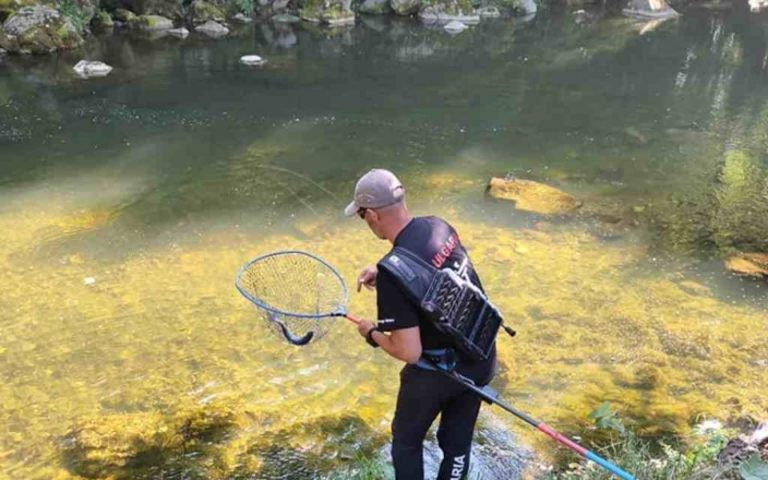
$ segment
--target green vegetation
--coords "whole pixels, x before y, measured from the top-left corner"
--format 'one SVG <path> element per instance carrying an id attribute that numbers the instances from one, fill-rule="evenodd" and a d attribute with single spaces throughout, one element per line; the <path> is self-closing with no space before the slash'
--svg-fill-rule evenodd
<path id="1" fill-rule="evenodd" d="M 58 0 L 57 5 L 58 9 L 64 16 L 70 20 L 78 32 L 84 32 L 86 27 L 91 19 L 90 14 L 78 4 L 76 0 Z"/>
<path id="2" fill-rule="evenodd" d="M 718 462 L 718 456 L 734 433 L 719 427 L 703 428 L 686 443 L 673 439 L 643 439 L 632 429 L 625 426 L 608 402 L 604 402 L 589 415 L 597 431 L 592 433 L 603 437 L 602 446 L 595 449 L 597 453 L 635 475 L 638 480 L 690 480 L 767 478 L 761 475 L 768 467 L 757 455 L 742 463 L 725 461 Z M 554 472 L 546 476 L 547 480 L 609 480 L 613 478 L 610 474 L 593 464 L 581 461 L 577 463 L 570 463 L 567 469 Z"/>
<path id="3" fill-rule="evenodd" d="M 253 14 L 254 8 L 254 0 L 235 0 L 235 4 L 240 12 L 244 14 L 249 15 Z"/>

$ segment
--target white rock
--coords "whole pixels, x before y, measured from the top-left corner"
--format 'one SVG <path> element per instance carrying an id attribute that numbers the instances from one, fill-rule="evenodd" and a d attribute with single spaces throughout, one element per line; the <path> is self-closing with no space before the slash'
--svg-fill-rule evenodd
<path id="1" fill-rule="evenodd" d="M 178 38 L 184 39 L 188 36 L 190 32 L 186 28 L 182 27 L 181 28 L 173 29 L 167 31 L 168 35 Z"/>
<path id="2" fill-rule="evenodd" d="M 240 63 L 250 66 L 260 66 L 266 63 L 266 60 L 261 57 L 257 55 L 245 55 L 240 58 Z"/>
<path id="3" fill-rule="evenodd" d="M 463 31 L 468 28 L 467 25 L 461 22 L 457 21 L 452 21 L 445 25 L 444 29 L 449 33 L 459 33 Z"/>
<path id="4" fill-rule="evenodd" d="M 494 6 L 486 6 L 488 7 L 483 7 L 478 10 L 478 13 L 481 18 L 497 18 L 501 16 L 501 14 L 498 8 Z"/>
<path id="5" fill-rule="evenodd" d="M 229 33 L 229 29 L 219 23 L 212 20 L 210 20 L 205 23 L 195 28 L 196 31 L 207 35 L 211 37 L 216 38 L 224 36 Z"/>
<path id="6" fill-rule="evenodd" d="M 112 67 L 102 62 L 96 61 L 80 60 L 73 68 L 78 75 L 83 78 L 102 77 L 107 75 L 112 71 Z"/>
<path id="7" fill-rule="evenodd" d="M 95 284 L 96 283 L 96 279 L 93 277 L 86 277 L 84 280 L 84 285 L 89 286 L 91 286 Z"/>
<path id="8" fill-rule="evenodd" d="M 245 24 L 253 22 L 252 18 L 251 18 L 247 16 L 242 13 L 238 13 L 232 17 L 232 20 L 239 23 Z"/>

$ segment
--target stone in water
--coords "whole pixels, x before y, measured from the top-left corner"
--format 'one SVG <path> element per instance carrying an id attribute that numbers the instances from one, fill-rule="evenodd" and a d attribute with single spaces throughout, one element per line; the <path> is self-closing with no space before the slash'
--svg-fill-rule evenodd
<path id="1" fill-rule="evenodd" d="M 457 21 L 452 21 L 447 24 L 446 24 L 444 28 L 447 32 L 452 33 L 459 33 L 463 31 L 468 28 L 464 23 Z"/>
<path id="2" fill-rule="evenodd" d="M 257 55 L 245 55 L 240 58 L 240 63 L 250 66 L 260 66 L 267 62 L 261 57 Z"/>
<path id="3" fill-rule="evenodd" d="M 78 75 L 83 78 L 102 77 L 107 75 L 112 71 L 112 67 L 102 62 L 94 61 L 80 60 L 73 68 Z"/>

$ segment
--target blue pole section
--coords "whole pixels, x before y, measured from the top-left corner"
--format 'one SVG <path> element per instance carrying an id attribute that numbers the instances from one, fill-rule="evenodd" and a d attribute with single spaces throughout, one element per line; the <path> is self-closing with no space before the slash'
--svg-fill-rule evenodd
<path id="1" fill-rule="evenodd" d="M 590 451 L 586 451 L 585 456 L 588 459 L 594 462 L 615 475 L 625 480 L 635 480 L 634 476 L 609 462 L 605 460 L 601 457 Z"/>

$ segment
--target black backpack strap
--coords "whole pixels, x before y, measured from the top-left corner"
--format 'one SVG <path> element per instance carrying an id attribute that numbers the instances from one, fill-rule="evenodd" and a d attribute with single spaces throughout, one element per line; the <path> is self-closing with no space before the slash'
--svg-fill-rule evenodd
<path id="1" fill-rule="evenodd" d="M 416 305 L 420 305 L 421 301 L 428 290 L 437 271 L 433 266 L 424 261 L 413 253 L 408 250 L 401 247 L 395 247 L 378 263 L 378 268 L 387 271 L 395 277 L 399 285 L 403 287 L 407 295 Z"/>

